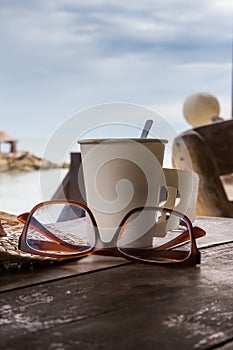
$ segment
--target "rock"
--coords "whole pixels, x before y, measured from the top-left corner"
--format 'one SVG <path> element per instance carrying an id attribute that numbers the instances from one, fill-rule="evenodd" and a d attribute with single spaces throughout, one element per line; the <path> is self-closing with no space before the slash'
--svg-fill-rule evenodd
<path id="1" fill-rule="evenodd" d="M 15 170 L 26 172 L 38 170 L 43 169 L 43 170 L 50 169 L 63 168 L 67 168 L 70 166 L 69 165 L 65 163 L 61 165 L 52 162 L 42 158 L 40 158 L 28 152 L 22 151 L 21 152 L 9 153 L 1 153 L 0 156 L 0 172 L 5 172 Z"/>

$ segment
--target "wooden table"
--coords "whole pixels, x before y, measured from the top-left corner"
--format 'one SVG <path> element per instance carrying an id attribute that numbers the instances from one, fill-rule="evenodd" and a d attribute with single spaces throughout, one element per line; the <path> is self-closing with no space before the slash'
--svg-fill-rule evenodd
<path id="1" fill-rule="evenodd" d="M 100 257 L 90 257 L 74 262 L 58 266 L 36 268 L 32 270 L 12 270 L 0 272 L 1 301 L 0 306 L 0 346 L 1 350 L 30 349 L 62 350 L 73 349 L 132 349 L 136 350 L 153 349 L 219 349 L 224 350 L 233 349 L 233 219 L 213 218 L 197 218 L 198 225 L 207 230 L 207 236 L 199 240 L 198 244 L 202 253 L 202 262 L 200 267 L 188 268 L 163 268 L 128 262 L 123 259 Z"/>

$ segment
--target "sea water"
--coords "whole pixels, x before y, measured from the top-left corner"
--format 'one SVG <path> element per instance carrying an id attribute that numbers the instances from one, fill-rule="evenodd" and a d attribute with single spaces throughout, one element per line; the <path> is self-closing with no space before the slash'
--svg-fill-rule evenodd
<path id="1" fill-rule="evenodd" d="M 68 169 L 50 169 L 48 170 L 43 170 L 27 172 L 15 171 L 0 173 L 0 211 L 2 211 L 14 214 L 18 214 L 29 211 L 37 204 L 43 201 L 51 199 L 68 171 Z M 18 150 L 25 150 L 36 155 L 36 156 L 43 157 L 43 151 L 46 140 L 40 139 L 24 139 L 18 143 Z"/>
<path id="2" fill-rule="evenodd" d="M 0 173 L 0 211 L 3 211 L 14 214 L 18 214 L 29 211 L 37 204 L 43 201 L 51 199 L 53 195 L 61 183 L 63 178 L 68 170 L 66 169 L 51 169 L 53 170 L 48 170 L 28 172 L 12 172 Z"/>

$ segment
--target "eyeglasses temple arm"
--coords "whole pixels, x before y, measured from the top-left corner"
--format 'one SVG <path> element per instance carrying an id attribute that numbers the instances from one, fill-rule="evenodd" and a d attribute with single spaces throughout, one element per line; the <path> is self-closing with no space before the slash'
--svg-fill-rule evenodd
<path id="1" fill-rule="evenodd" d="M 40 233 L 46 237 L 53 240 L 54 242 L 59 243 L 64 242 L 62 241 L 51 233 L 44 225 L 40 224 L 38 220 L 37 220 L 32 216 L 30 219 L 29 226 L 30 226 L 34 229 L 35 229 Z M 29 215 L 29 213 L 24 213 L 17 216 L 17 218 L 20 222 L 25 224 Z M 35 240 L 34 240 L 35 243 L 41 241 Z"/>
<path id="2" fill-rule="evenodd" d="M 79 246 L 74 246 L 67 243 L 55 236 L 46 228 L 42 225 L 34 218 L 33 219 L 34 223 L 32 227 L 38 230 L 42 234 L 54 242 L 44 242 L 38 240 L 34 242 L 41 245 L 39 247 L 45 250 L 58 251 L 61 249 L 61 244 L 63 247 L 63 251 L 72 251 L 78 248 Z M 190 241 L 190 236 L 188 231 L 186 231 L 174 239 L 156 248 L 156 250 L 167 250 L 172 248 L 178 245 Z M 206 235 L 205 231 L 199 227 L 195 226 L 194 229 L 194 238 L 196 239 L 202 237 Z M 21 222 L 25 223 L 29 214 L 30 213 L 23 213 L 16 218 Z M 0 220 L 0 236 L 6 236 L 6 233 L 2 226 Z M 80 246 L 86 250 L 85 246 Z M 58 243 L 59 247 L 56 247 Z"/>
<path id="3" fill-rule="evenodd" d="M 76 245 L 73 249 L 60 244 L 54 243 L 55 242 L 44 241 L 40 240 L 30 239 L 30 244 L 38 250 L 45 251 L 50 252 L 48 251 L 55 252 L 77 252 L 77 250 L 80 252 L 86 252 L 89 247 L 85 245 Z"/>
<path id="4" fill-rule="evenodd" d="M 17 220 L 20 221 L 20 222 L 25 224 L 29 215 L 29 213 L 27 212 L 25 213 L 23 213 L 17 216 Z"/>

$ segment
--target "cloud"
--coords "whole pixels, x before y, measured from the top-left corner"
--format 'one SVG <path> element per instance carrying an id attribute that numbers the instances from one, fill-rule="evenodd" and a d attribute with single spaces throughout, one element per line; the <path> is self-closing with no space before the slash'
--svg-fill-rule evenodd
<path id="1" fill-rule="evenodd" d="M 6 8 L 1 11 L 1 24 L 3 28 L 4 36 L 28 51 L 31 47 L 30 57 L 35 49 L 41 58 L 43 51 L 39 48 L 45 49 L 49 57 L 54 58 L 53 54 L 59 53 L 59 58 L 63 59 L 69 57 L 74 58 L 74 52 L 89 59 L 92 52 L 99 57 L 104 57 L 112 54 L 117 56 L 122 54 L 147 52 L 168 51 L 176 52 L 200 49 L 198 53 L 205 50 L 207 44 L 216 43 L 226 43 L 230 34 L 228 29 L 219 31 L 218 22 L 225 28 L 230 24 L 230 15 L 226 12 L 222 12 L 219 20 L 214 6 L 204 6 L 203 2 L 197 1 L 191 6 L 184 1 L 176 1 L 176 7 L 173 1 L 153 2 L 148 0 L 144 2 L 136 1 L 132 4 L 126 4 L 122 1 L 86 1 L 63 1 L 49 2 L 37 1 L 34 8 L 30 2 L 24 1 L 24 5 Z"/>
<path id="2" fill-rule="evenodd" d="M 168 117 L 173 118 L 180 112 L 176 109 L 188 94 L 200 90 L 207 90 L 229 102 L 224 96 L 230 93 L 230 73 L 232 22 L 231 15 L 232 6 L 231 1 L 224 0 L 220 2 L 215 0 L 188 2 L 184 0 L 151 0 L 128 2 L 121 0 L 87 0 L 83 1 L 69 0 L 39 0 L 35 2 L 27 0 L 20 1 L 9 0 L 0 2 L 0 31 L 1 45 L 0 68 L 1 79 L 0 84 L 2 100 L 0 107 L 0 113 L 6 117 L 3 123 L 5 129 L 12 128 L 12 120 L 21 119 L 23 125 L 15 125 L 15 132 L 25 133 L 32 129 L 32 121 L 42 121 L 36 132 L 52 132 L 53 128 L 67 116 L 78 110 L 97 103 L 116 101 L 130 102 L 148 105 L 162 105 L 166 103 L 174 108 L 167 108 Z M 46 121 L 47 130 L 42 129 Z"/>

